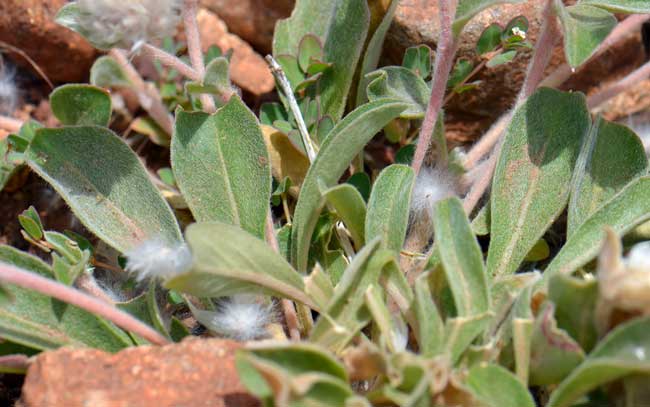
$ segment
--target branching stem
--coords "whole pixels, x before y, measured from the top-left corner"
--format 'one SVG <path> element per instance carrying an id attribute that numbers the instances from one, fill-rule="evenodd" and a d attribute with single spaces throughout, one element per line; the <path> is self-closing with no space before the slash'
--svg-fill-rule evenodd
<path id="1" fill-rule="evenodd" d="M 205 68 L 197 19 L 197 0 L 185 0 L 182 14 L 185 30 L 189 57 L 193 68 L 202 82 L 205 74 Z M 205 111 L 212 113 L 216 111 L 215 103 L 211 96 L 207 94 L 201 94 L 200 99 L 203 107 Z"/>
<path id="2" fill-rule="evenodd" d="M 650 77 L 650 60 L 622 79 L 587 98 L 587 104 L 590 110 L 595 108 L 607 101 L 623 92 L 642 81 Z"/>

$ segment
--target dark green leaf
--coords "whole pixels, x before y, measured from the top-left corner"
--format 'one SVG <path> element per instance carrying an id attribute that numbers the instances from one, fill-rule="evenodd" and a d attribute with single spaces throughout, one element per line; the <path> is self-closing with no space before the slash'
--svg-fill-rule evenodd
<path id="1" fill-rule="evenodd" d="M 500 53 L 493 57 L 487 62 L 486 67 L 488 68 L 492 68 L 512 61 L 517 54 L 517 51 L 511 50 L 512 51 L 507 51 Z"/>
<path id="2" fill-rule="evenodd" d="M 110 120 L 112 109 L 110 95 L 104 89 L 91 85 L 69 84 L 56 88 L 50 95 L 50 101 L 52 112 L 61 123 L 65 125 L 90 125 L 107 126 Z"/>
<path id="3" fill-rule="evenodd" d="M 493 23 L 484 29 L 476 45 L 476 54 L 482 55 L 495 50 L 495 48 L 501 44 L 501 38 L 502 28 L 498 23 Z"/>
<path id="4" fill-rule="evenodd" d="M 19 222 L 28 235 L 35 240 L 40 240 L 43 236 L 43 226 L 41 222 L 40 217 L 33 206 L 30 206 L 27 210 L 23 211 L 18 217 Z"/>
<path id="5" fill-rule="evenodd" d="M 323 195 L 327 201 L 336 211 L 339 216 L 346 226 L 357 248 L 363 247 L 365 240 L 365 229 L 366 207 L 365 201 L 356 188 L 349 184 L 340 184 L 323 192 Z"/>
<path id="6" fill-rule="evenodd" d="M 402 65 L 403 66 L 411 70 L 425 80 L 431 75 L 432 69 L 432 51 L 428 46 L 423 44 L 418 46 L 410 47 L 406 50 L 403 58 Z"/>
<path id="7" fill-rule="evenodd" d="M 467 76 L 471 73 L 473 68 L 473 64 L 470 60 L 464 59 L 459 59 L 456 63 L 450 74 L 447 84 L 447 88 L 453 88 L 465 80 Z"/>

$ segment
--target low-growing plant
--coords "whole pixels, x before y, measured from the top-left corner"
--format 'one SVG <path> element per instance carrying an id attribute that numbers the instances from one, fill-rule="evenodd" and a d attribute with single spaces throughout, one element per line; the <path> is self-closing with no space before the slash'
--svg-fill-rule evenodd
<path id="1" fill-rule="evenodd" d="M 425 45 L 407 49 L 401 66 L 378 67 L 383 42 L 399 1 L 297 0 L 292 16 L 277 23 L 269 65 L 276 79 L 280 102 L 263 104 L 257 117 L 246 105 L 228 77 L 229 57 L 214 48 L 204 56 L 197 29 L 195 0 L 148 1 L 78 0 L 61 8 L 57 20 L 108 53 L 94 62 L 90 84 L 64 84 L 49 95 L 52 111 L 62 126 L 53 129 L 28 121 L 1 143 L 0 186 L 27 167 L 50 184 L 94 237 L 46 230 L 35 207 L 18 216 L 26 241 L 51 256 L 51 264 L 9 246 L 0 246 L 0 281 L 4 281 L 0 330 L 2 354 L 31 354 L 65 345 L 90 346 L 111 351 L 146 343 L 165 344 L 191 334 L 178 318 L 185 309 L 212 334 L 249 342 L 236 358 L 240 379 L 267 406 L 337 405 L 462 406 L 505 406 L 642 405 L 650 402 L 646 388 L 650 375 L 650 253 L 647 228 L 650 217 L 650 183 L 646 153 L 636 133 L 590 112 L 650 72 L 649 62 L 619 82 L 592 95 L 556 90 L 572 73 L 649 18 L 650 2 L 643 0 L 581 0 L 569 7 L 558 0 L 543 0 L 542 24 L 534 42 L 527 38 L 528 22 L 524 17 L 486 27 L 475 46 L 480 64 L 454 58 L 465 24 L 480 11 L 508 0 L 438 0 L 439 37 L 435 54 Z M 445 103 L 481 86 L 476 73 L 510 61 L 520 52 L 532 53 L 525 81 L 514 106 L 469 150 L 448 149 L 443 121 Z M 170 150 L 170 167 L 153 173 L 109 126 L 117 90 L 135 93 L 144 113 L 128 127 Z M 399 148 L 393 164 L 381 169 L 364 149 L 378 133 Z M 146 82 L 129 61 L 133 52 L 155 60 L 159 82 Z M 164 50 L 151 44 L 170 36 L 181 19 L 184 24 L 188 58 L 176 56 L 184 45 L 166 39 Z M 567 64 L 545 75 L 555 44 L 562 38 Z M 19 371 L 13 356 L 1 360 L 4 371 Z M 612 13 L 635 14 L 619 22 Z M 0 125 L 16 127 L 7 117 Z"/>

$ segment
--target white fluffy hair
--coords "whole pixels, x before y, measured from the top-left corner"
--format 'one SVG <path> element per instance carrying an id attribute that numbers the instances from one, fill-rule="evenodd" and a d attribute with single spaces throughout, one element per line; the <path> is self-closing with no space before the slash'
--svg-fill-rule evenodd
<path id="1" fill-rule="evenodd" d="M 0 57 L 0 114 L 8 115 L 12 115 L 17 106 L 19 97 L 18 89 L 15 82 L 15 74 L 13 70 L 9 68 L 5 62 Z"/>
<path id="2" fill-rule="evenodd" d="M 639 271 L 643 271 L 650 272 L 650 241 L 646 241 L 637 244 L 632 247 L 629 252 L 625 259 L 625 263 L 628 268 L 634 269 Z"/>
<path id="3" fill-rule="evenodd" d="M 412 193 L 411 202 L 411 214 L 416 219 L 429 216 L 431 210 L 436 202 L 449 197 L 457 195 L 457 183 L 454 177 L 446 171 L 434 168 L 423 167 L 418 176 Z"/>
<path id="4" fill-rule="evenodd" d="M 129 49 L 136 48 L 143 43 L 161 39 L 173 35 L 180 20 L 180 15 L 182 8 L 182 0 L 77 0 L 78 7 L 81 12 L 81 16 L 77 22 L 80 28 L 80 32 L 97 48 L 106 49 L 117 47 Z"/>
<path id="5" fill-rule="evenodd" d="M 274 303 L 265 304 L 258 301 L 254 296 L 241 294 L 224 299 L 217 304 L 217 309 L 212 318 L 209 328 L 221 335 L 228 338 L 240 341 L 246 341 L 260 339 L 268 337 L 267 327 L 274 319 Z"/>
<path id="6" fill-rule="evenodd" d="M 192 258 L 189 248 L 183 243 L 174 245 L 170 245 L 160 238 L 155 238 L 144 242 L 125 253 L 127 259 L 126 270 L 137 274 L 138 280 L 155 277 L 162 278 L 168 278 L 187 270 L 191 266 Z"/>

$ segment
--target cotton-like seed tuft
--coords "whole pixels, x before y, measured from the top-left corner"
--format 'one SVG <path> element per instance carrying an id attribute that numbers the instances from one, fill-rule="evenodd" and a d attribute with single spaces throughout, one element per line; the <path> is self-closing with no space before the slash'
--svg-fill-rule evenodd
<path id="1" fill-rule="evenodd" d="M 433 207 L 436 202 L 449 197 L 457 195 L 456 188 L 456 181 L 454 177 L 445 171 L 433 168 L 422 168 L 416 180 L 411 199 L 411 213 L 416 219 L 424 216 L 428 216 Z"/>
<path id="2" fill-rule="evenodd" d="M 18 90 L 14 79 L 14 72 L 7 67 L 6 64 L 2 64 L 0 71 L 0 114 L 7 115 L 12 115 L 17 106 L 19 97 Z"/>
<path id="3" fill-rule="evenodd" d="M 217 311 L 215 312 L 210 325 L 210 329 L 223 336 L 232 339 L 240 341 L 246 341 L 260 339 L 267 337 L 268 335 L 266 328 L 273 320 L 273 304 L 264 304 L 255 300 L 255 297 L 248 295 L 237 295 L 223 300 L 217 306 Z"/>
<path id="4" fill-rule="evenodd" d="M 96 47 L 102 49 L 109 49 L 115 47 L 130 49 L 135 48 L 144 43 L 162 39 L 173 35 L 179 22 L 182 5 L 182 0 L 78 0 L 77 5 L 81 15 L 76 23 L 79 31 Z"/>
<path id="5" fill-rule="evenodd" d="M 650 272 L 650 241 L 646 241 L 635 245 L 629 252 L 624 261 L 627 268 L 632 270 L 639 271 Z"/>
<path id="6" fill-rule="evenodd" d="M 144 242 L 138 246 L 125 253 L 127 259 L 126 270 L 137 274 L 138 281 L 149 278 L 168 278 L 187 270 L 190 266 L 192 261 L 192 256 L 186 244 L 179 244 L 171 246 L 161 239 L 155 238 Z"/>

